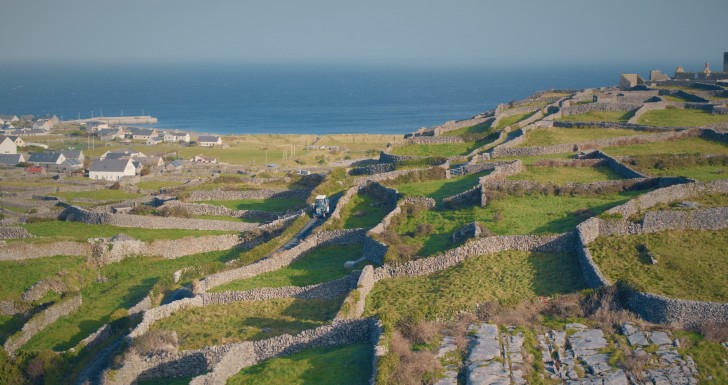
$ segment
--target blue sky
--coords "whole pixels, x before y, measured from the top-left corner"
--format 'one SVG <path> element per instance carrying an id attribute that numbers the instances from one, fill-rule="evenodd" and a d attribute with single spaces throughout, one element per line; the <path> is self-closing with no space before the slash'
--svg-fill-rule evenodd
<path id="1" fill-rule="evenodd" d="M 261 0 L 257 1 L 211 0 L 1 0 L 0 61 L 21 61 L 214 62 L 286 62 L 384 64 L 542 65 L 636 62 L 673 63 L 696 69 L 708 60 L 719 70 L 723 52 L 728 50 L 728 23 L 724 20 L 728 10 L 727 0 L 602 0 L 448 0 Z"/>

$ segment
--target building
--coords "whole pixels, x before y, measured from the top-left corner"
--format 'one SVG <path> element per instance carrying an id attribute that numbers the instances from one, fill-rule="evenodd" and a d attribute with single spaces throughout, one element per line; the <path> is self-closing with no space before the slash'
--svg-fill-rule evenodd
<path id="1" fill-rule="evenodd" d="M 58 169 L 61 164 L 66 160 L 65 156 L 59 152 L 31 152 L 29 155 L 28 162 L 45 168 Z"/>
<path id="2" fill-rule="evenodd" d="M 106 159 L 93 162 L 89 170 L 89 179 L 100 179 L 114 181 L 120 180 L 123 177 L 136 175 L 136 170 L 131 159 Z"/>
<path id="3" fill-rule="evenodd" d="M 21 154 L 0 154 L 0 167 L 14 167 L 21 163 L 25 162 L 25 157 Z"/>
<path id="4" fill-rule="evenodd" d="M 181 171 L 184 167 L 184 161 L 180 160 L 176 160 L 169 163 L 165 166 L 165 170 L 169 172 Z"/>
<path id="5" fill-rule="evenodd" d="M 120 150 L 108 151 L 100 156 L 100 159 L 119 159 L 137 157 L 145 157 L 146 155 L 130 147 Z"/>
<path id="6" fill-rule="evenodd" d="M 62 150 L 61 152 L 64 156 L 66 159 L 73 160 L 77 161 L 83 164 L 85 157 L 82 150 L 72 150 L 68 149 L 66 150 Z"/>
<path id="7" fill-rule="evenodd" d="M 146 144 L 149 145 L 156 145 L 160 143 L 164 142 L 164 137 L 160 136 L 153 136 L 155 137 L 150 137 L 150 138 L 146 140 Z"/>
<path id="8" fill-rule="evenodd" d="M 4 136 L 0 136 L 0 154 L 16 154 L 17 152 L 17 146 L 15 142 L 9 137 Z"/>
<path id="9" fill-rule="evenodd" d="M 131 127 L 126 130 L 128 134 L 130 134 L 132 139 L 139 140 L 146 140 L 158 135 L 158 131 L 155 129 L 143 128 L 135 127 Z"/>
<path id="10" fill-rule="evenodd" d="M 220 136 L 206 136 L 202 135 L 204 136 L 199 136 L 198 141 L 197 141 L 199 146 L 207 147 L 211 147 L 219 145 L 222 145 L 222 140 Z"/>
<path id="11" fill-rule="evenodd" d="M 98 130 L 97 129 L 96 134 L 100 139 L 105 140 L 113 140 L 117 138 L 124 139 L 126 132 L 121 128 L 102 128 Z"/>
<path id="12" fill-rule="evenodd" d="M 217 158 L 207 157 L 200 154 L 192 158 L 191 161 L 197 163 L 206 163 L 217 164 L 218 162 Z"/>
<path id="13" fill-rule="evenodd" d="M 137 161 L 138 161 L 144 166 L 152 168 L 164 167 L 165 164 L 163 159 L 161 157 L 157 156 L 150 156 L 146 157 L 140 157 L 133 159 Z"/>
<path id="14" fill-rule="evenodd" d="M 58 166 L 58 170 L 61 171 L 71 172 L 83 169 L 83 165 L 84 165 L 83 161 L 80 161 L 76 159 L 67 159 L 59 165 Z"/>
<path id="15" fill-rule="evenodd" d="M 46 174 L 46 172 L 44 168 L 39 166 L 31 166 L 26 168 L 26 172 L 29 174 L 34 175 L 42 175 Z"/>
<path id="16" fill-rule="evenodd" d="M 33 123 L 32 128 L 34 130 L 41 130 L 45 132 L 49 131 L 53 128 L 53 124 L 51 120 L 47 119 L 38 119 Z"/>
<path id="17" fill-rule="evenodd" d="M 18 116 L 14 115 L 0 115 L 0 120 L 1 120 L 5 123 L 11 123 L 18 122 L 19 120 Z"/>
<path id="18" fill-rule="evenodd" d="M 619 88 L 622 90 L 630 90 L 641 85 L 643 86 L 645 84 L 644 80 L 640 75 L 636 74 L 621 74 L 620 77 Z"/>
<path id="19" fill-rule="evenodd" d="M 17 147 L 25 147 L 26 145 L 25 141 L 20 137 L 18 136 L 9 136 L 10 139 L 14 141 Z"/>
<path id="20" fill-rule="evenodd" d="M 103 129 L 108 129 L 110 128 L 108 124 L 101 122 L 95 121 L 93 122 L 87 122 L 86 125 L 86 130 L 89 132 L 96 132 Z"/>
<path id="21" fill-rule="evenodd" d="M 176 143 L 180 142 L 189 143 L 191 138 L 190 137 L 189 133 L 179 132 L 167 132 L 169 133 L 165 133 L 163 138 L 165 143 L 166 142 L 171 142 Z"/>

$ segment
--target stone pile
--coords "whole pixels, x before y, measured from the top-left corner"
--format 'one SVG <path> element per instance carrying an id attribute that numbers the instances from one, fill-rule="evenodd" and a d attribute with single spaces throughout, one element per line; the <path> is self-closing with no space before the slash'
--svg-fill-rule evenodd
<path id="1" fill-rule="evenodd" d="M 520 335 L 513 339 L 508 335 L 500 333 L 497 325 L 489 324 L 482 324 L 476 327 L 470 326 L 475 332 L 468 358 L 466 362 L 466 385 L 498 385 L 525 384 L 521 369 L 523 360 L 519 351 L 524 339 Z M 514 344 L 513 348 L 508 347 L 511 340 Z M 515 357 L 515 362 L 511 362 L 511 357 Z M 512 367 L 516 368 L 515 372 L 510 371 Z"/>
<path id="2" fill-rule="evenodd" d="M 698 384 L 698 374 L 696 364 L 690 356 L 682 356 L 677 350 L 677 340 L 673 341 L 668 333 L 661 331 L 647 332 L 642 330 L 636 325 L 626 322 L 622 327 L 622 332 L 627 338 L 629 343 L 638 355 L 651 357 L 653 365 L 649 365 L 646 370 L 638 375 L 645 381 L 641 381 L 633 377 L 632 381 L 639 384 L 669 385 L 678 384 Z M 657 351 L 651 355 L 643 349 L 651 345 L 657 345 Z"/>

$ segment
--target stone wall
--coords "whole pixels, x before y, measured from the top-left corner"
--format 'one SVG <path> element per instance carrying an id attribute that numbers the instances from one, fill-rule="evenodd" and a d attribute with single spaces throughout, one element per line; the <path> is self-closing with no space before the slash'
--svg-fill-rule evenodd
<path id="1" fill-rule="evenodd" d="M 385 244 L 368 236 L 365 238 L 363 246 L 363 257 L 367 260 L 377 265 L 380 265 L 384 263 L 384 258 L 389 247 Z"/>
<path id="2" fill-rule="evenodd" d="M 354 176 L 361 175 L 367 175 L 383 173 L 393 171 L 395 170 L 395 163 L 377 163 L 372 165 L 353 168 L 348 174 Z"/>
<path id="3" fill-rule="evenodd" d="M 238 218 L 243 218 L 256 221 L 257 222 L 267 222 L 275 220 L 279 218 L 279 214 L 277 213 L 255 210 L 232 210 L 226 207 L 201 203 L 188 203 L 175 200 L 165 202 L 161 207 L 168 207 L 179 206 L 183 208 L 192 215 L 228 216 Z"/>
<path id="4" fill-rule="evenodd" d="M 666 109 L 667 105 L 665 102 L 656 102 L 654 103 L 644 103 L 640 108 L 636 110 L 632 117 L 628 121 L 628 123 L 633 124 L 637 124 L 639 118 L 646 113 L 650 111 L 658 110 L 662 110 Z"/>
<path id="5" fill-rule="evenodd" d="M 458 136 L 417 136 L 406 139 L 406 143 L 411 144 L 452 144 L 465 143 L 465 141 L 462 137 Z"/>
<path id="6" fill-rule="evenodd" d="M 193 190 L 188 200 L 195 201 L 241 200 L 246 199 L 307 199 L 311 191 L 300 189 L 289 190 L 283 189 L 261 189 L 259 190 L 236 190 L 232 191 L 220 190 Z"/>
<path id="7" fill-rule="evenodd" d="M 214 304 L 226 304 L 244 301 L 261 301 L 278 298 L 322 299 L 330 299 L 339 298 L 348 294 L 356 285 L 359 276 L 359 272 L 355 272 L 347 276 L 330 282 L 299 287 L 297 286 L 290 286 L 275 288 L 258 288 L 245 291 L 229 291 L 218 293 L 202 293 L 203 306 Z"/>
<path id="8" fill-rule="evenodd" d="M 375 269 L 374 274 L 375 280 L 404 276 L 417 276 L 428 275 L 456 265 L 468 258 L 508 250 L 514 250 L 538 252 L 565 252 L 576 248 L 576 236 L 572 233 L 552 235 L 514 235 L 485 237 L 467 243 L 461 246 L 447 251 L 437 256 L 419 259 L 395 266 L 387 265 Z"/>
<path id="9" fill-rule="evenodd" d="M 591 103 L 571 106 L 562 108 L 561 112 L 563 116 L 578 115 L 596 111 L 611 112 L 625 112 L 635 110 L 641 107 L 641 104 L 635 103 L 606 103 L 598 102 L 596 103 Z"/>
<path id="10" fill-rule="evenodd" d="M 76 296 L 65 298 L 46 309 L 35 315 L 28 321 L 23 326 L 21 330 L 8 338 L 4 345 L 5 350 L 12 355 L 21 347 L 26 343 L 34 336 L 38 333 L 61 317 L 69 314 L 77 310 L 82 305 L 82 299 L 80 293 Z"/>
<path id="11" fill-rule="evenodd" d="M 486 203 L 483 200 L 484 195 L 482 189 L 480 185 L 479 185 L 465 191 L 449 197 L 443 198 L 443 206 L 448 209 L 452 209 L 460 207 L 473 206 L 482 206 Z"/>
<path id="12" fill-rule="evenodd" d="M 21 227 L 0 227 L 0 239 L 16 239 L 29 238 L 34 237 L 29 233 L 28 233 L 26 229 Z"/>
<path id="13" fill-rule="evenodd" d="M 587 142 L 562 144 L 550 146 L 522 147 L 511 147 L 502 145 L 498 146 L 492 150 L 491 157 L 524 156 L 533 156 L 562 153 L 573 152 L 586 149 L 593 149 L 614 146 L 645 143 L 658 142 L 698 136 L 700 131 L 694 130 L 684 130 L 675 132 L 666 132 L 633 136 L 600 139 Z"/>
<path id="14" fill-rule="evenodd" d="M 278 251 L 265 258 L 245 266 L 235 269 L 228 270 L 205 277 L 200 283 L 200 287 L 203 292 L 217 286 L 237 280 L 248 278 L 267 272 L 277 270 L 287 266 L 305 255 L 318 246 L 329 244 L 354 244 L 363 242 L 362 229 L 315 233 L 305 239 L 301 240 L 299 244 L 290 249 Z"/>
<path id="15" fill-rule="evenodd" d="M 144 311 L 142 321 L 129 333 L 128 337 L 131 339 L 139 337 L 147 333 L 150 327 L 156 322 L 162 319 L 169 317 L 178 311 L 187 308 L 204 306 L 204 302 L 202 297 L 198 295 L 194 297 L 177 300 L 164 305 L 148 309 Z"/>
<path id="16" fill-rule="evenodd" d="M 0 261 L 17 260 L 24 260 L 40 258 L 58 255 L 77 256 L 88 256 L 92 255 L 92 245 L 85 242 L 81 242 L 63 241 L 65 242 L 41 243 L 34 243 L 16 242 L 10 243 L 0 247 Z"/>
<path id="17" fill-rule="evenodd" d="M 251 223 L 217 220 L 193 219 L 184 218 L 168 217 L 147 216 L 126 214 L 116 214 L 92 212 L 76 206 L 71 206 L 63 211 L 59 217 L 61 219 L 82 222 L 90 224 L 104 224 L 121 227 L 129 227 L 153 229 L 183 229 L 206 230 L 233 231 L 250 231 L 256 228 L 257 224 Z"/>
<path id="18" fill-rule="evenodd" d="M 607 221 L 594 217 L 583 222 L 577 226 L 579 262 L 587 285 L 591 287 L 607 286 L 612 284 L 603 274 L 592 258 L 588 245 L 600 236 L 607 235 L 624 235 L 667 230 L 673 226 L 683 229 L 719 229 L 728 226 L 726 219 L 728 208 L 702 209 L 692 212 L 661 211 L 647 212 L 642 225 L 628 223 L 623 220 L 613 220 Z M 675 299 L 648 293 L 634 292 L 626 303 L 627 307 L 648 321 L 658 323 L 679 322 L 689 325 L 728 319 L 728 304 Z M 670 202 L 696 196 L 728 193 L 728 179 L 709 183 L 686 183 L 658 189 L 631 200 L 624 204 L 608 210 L 608 214 L 618 214 L 624 219 L 658 204 Z"/>
<path id="19" fill-rule="evenodd" d="M 599 151 L 594 151 L 587 155 L 587 158 L 598 159 L 604 160 L 605 164 L 616 173 L 620 176 L 627 179 L 636 178 L 644 178 L 648 177 L 644 175 L 626 165 L 615 158 L 603 152 L 598 150 Z"/>

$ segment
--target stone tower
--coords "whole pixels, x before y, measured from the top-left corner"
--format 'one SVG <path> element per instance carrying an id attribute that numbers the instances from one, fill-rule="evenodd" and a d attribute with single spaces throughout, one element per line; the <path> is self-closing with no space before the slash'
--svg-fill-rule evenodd
<path id="1" fill-rule="evenodd" d="M 723 72 L 724 72 L 728 73 L 728 52 L 724 52 L 724 63 Z"/>

